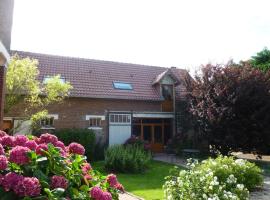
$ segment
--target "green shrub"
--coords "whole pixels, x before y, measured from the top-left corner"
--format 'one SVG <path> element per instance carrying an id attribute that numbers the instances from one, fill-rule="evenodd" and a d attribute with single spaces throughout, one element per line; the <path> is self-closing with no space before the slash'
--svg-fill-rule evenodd
<path id="1" fill-rule="evenodd" d="M 108 148 L 105 153 L 105 168 L 109 170 L 120 172 L 128 172 L 133 173 L 142 172 L 146 170 L 151 159 L 151 157 L 150 153 L 145 151 L 143 148 L 136 146 L 129 145 L 125 146 L 121 145 L 115 145 L 113 146 Z"/>
<path id="2" fill-rule="evenodd" d="M 251 190 L 258 186 L 261 186 L 263 181 L 261 169 L 254 164 L 241 159 L 234 160 L 233 157 L 220 156 L 215 159 L 210 158 L 200 163 L 196 162 L 188 162 L 189 170 L 176 170 L 172 172 L 171 176 L 166 177 L 166 181 L 164 185 L 164 193 L 166 199 L 182 199 L 186 200 L 209 199 L 230 199 L 243 200 L 249 198 L 249 190 Z"/>
<path id="3" fill-rule="evenodd" d="M 61 140 L 63 141 L 65 145 L 67 145 L 72 142 L 76 142 L 81 144 L 85 147 L 87 159 L 89 160 L 93 160 L 94 155 L 95 143 L 95 135 L 93 131 L 88 129 L 78 129 L 74 128 L 72 129 L 60 129 L 56 130 L 54 134 Z"/>

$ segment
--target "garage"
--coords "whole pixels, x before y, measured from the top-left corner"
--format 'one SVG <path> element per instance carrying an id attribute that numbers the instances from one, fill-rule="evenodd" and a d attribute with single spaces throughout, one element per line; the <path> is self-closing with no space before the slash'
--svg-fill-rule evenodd
<path id="1" fill-rule="evenodd" d="M 124 113 L 126 114 L 120 113 L 110 113 L 109 116 L 109 146 L 111 146 L 117 144 L 121 144 L 125 143 L 126 140 L 131 137 L 131 114 Z"/>

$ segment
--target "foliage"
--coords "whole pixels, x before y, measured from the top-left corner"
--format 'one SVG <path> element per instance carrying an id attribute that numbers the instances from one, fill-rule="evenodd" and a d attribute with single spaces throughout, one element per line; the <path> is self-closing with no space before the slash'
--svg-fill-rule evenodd
<path id="1" fill-rule="evenodd" d="M 98 200 L 103 199 L 118 199 L 118 192 L 123 189 L 122 185 L 118 182 L 116 176 L 112 174 L 104 176 L 99 172 L 93 169 L 84 156 L 84 147 L 77 143 L 72 143 L 66 146 L 54 135 L 46 134 L 42 134 L 39 138 L 32 136 L 27 137 L 22 135 L 16 137 L 7 135 L 3 132 L 0 133 L 1 138 L 0 151 L 1 152 L 0 161 L 1 182 L 0 191 L 1 199 L 17 200 L 18 199 L 29 200 L 34 199 L 63 200 L 67 199 L 90 200 L 94 199 Z"/>
<path id="2" fill-rule="evenodd" d="M 235 160 L 231 157 L 226 157 L 220 156 L 215 159 L 210 158 L 201 163 L 188 161 L 190 168 L 187 170 L 180 170 L 176 169 L 173 171 L 171 176 L 166 177 L 166 181 L 164 187 L 165 198 L 174 200 L 179 199 L 191 200 L 196 199 L 223 199 L 221 200 L 230 199 L 243 200 L 249 198 L 249 190 L 251 190 L 258 186 L 262 186 L 262 171 L 254 164 L 244 160 L 240 159 Z"/>
<path id="3" fill-rule="evenodd" d="M 130 145 L 135 146 L 142 148 L 147 151 L 150 151 L 150 145 L 138 137 L 134 135 L 133 135 L 128 139 L 127 140 L 124 145 L 126 146 Z"/>
<path id="4" fill-rule="evenodd" d="M 159 200 L 163 199 L 163 191 L 162 186 L 164 183 L 164 178 L 169 175 L 169 170 L 173 169 L 174 165 L 168 163 L 157 161 L 151 160 L 149 164 L 149 168 L 143 173 L 138 174 L 130 173 L 117 173 L 117 177 L 120 182 L 125 186 L 126 191 L 127 191 L 137 196 L 144 198 L 144 199 Z M 104 173 L 107 171 L 105 170 L 104 169 L 104 161 L 101 161 L 97 162 L 91 163 L 95 169 L 96 169 Z"/>
<path id="5" fill-rule="evenodd" d="M 68 144 L 72 142 L 76 142 L 81 144 L 85 147 L 86 153 L 88 160 L 93 160 L 94 156 L 95 142 L 95 135 L 93 131 L 94 130 L 84 129 L 78 129 L 74 128 L 72 129 L 57 129 L 54 134 L 67 145 Z"/>
<path id="6" fill-rule="evenodd" d="M 48 105 L 61 102 L 64 98 L 68 96 L 69 92 L 72 88 L 71 84 L 68 82 L 62 83 L 60 75 L 53 76 L 44 83 L 39 80 L 38 60 L 34 59 L 26 58 L 20 58 L 17 54 L 11 58 L 9 65 L 7 69 L 6 80 L 5 113 L 8 113 L 11 109 L 16 109 L 18 105 L 25 107 L 25 115 L 29 118 L 33 113 L 41 111 L 42 112 L 36 116 L 40 116 L 44 111 Z"/>
<path id="7" fill-rule="evenodd" d="M 127 146 L 119 145 L 115 145 L 113 146 L 108 148 L 105 153 L 105 168 L 109 170 L 120 172 L 124 172 L 129 173 L 127 172 L 135 173 L 142 172 L 146 170 L 148 166 L 151 159 L 151 156 L 149 152 L 144 151 L 141 147 L 129 145 Z"/>
<path id="8" fill-rule="evenodd" d="M 250 62 L 250 64 L 254 67 L 259 69 L 265 72 L 269 70 L 270 68 L 270 50 L 269 50 L 266 48 L 264 48 L 264 49 L 256 54 L 256 56 L 252 56 L 252 57 L 249 62 Z"/>
<path id="9" fill-rule="evenodd" d="M 191 111 L 197 121 L 201 131 L 202 135 L 208 139 L 210 145 L 224 154 L 231 150 L 254 151 L 261 153 L 270 153 L 270 137 L 269 132 L 270 126 L 269 122 L 270 118 L 270 72 L 266 73 L 248 66 L 237 66 L 230 64 L 223 66 L 219 66 L 207 65 L 202 68 L 202 75 L 196 76 L 193 84 L 190 88 L 190 101 Z"/>

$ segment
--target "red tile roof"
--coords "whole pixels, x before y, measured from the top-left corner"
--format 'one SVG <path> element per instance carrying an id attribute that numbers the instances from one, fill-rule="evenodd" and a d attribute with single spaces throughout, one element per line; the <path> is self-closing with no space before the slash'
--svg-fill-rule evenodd
<path id="1" fill-rule="evenodd" d="M 28 57 L 38 59 L 40 73 L 39 77 L 41 81 L 46 76 L 59 74 L 72 84 L 73 88 L 69 96 L 75 97 L 102 98 L 119 99 L 142 100 L 146 100 L 157 101 L 162 100 L 159 89 L 151 85 L 157 76 L 169 68 L 133 64 L 116 62 L 79 58 L 68 57 L 34 53 L 18 51 L 13 51 L 12 54 L 18 53 L 17 54 L 22 57 Z M 132 84 L 133 90 L 121 90 L 113 88 L 113 81 L 125 82 Z M 173 69 L 175 75 L 181 79 L 182 77 L 188 71 L 181 69 Z"/>

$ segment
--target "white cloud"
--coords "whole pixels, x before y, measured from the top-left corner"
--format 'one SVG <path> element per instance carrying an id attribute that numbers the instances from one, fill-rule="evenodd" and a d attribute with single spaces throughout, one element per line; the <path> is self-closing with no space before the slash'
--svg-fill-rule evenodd
<path id="1" fill-rule="evenodd" d="M 178 0 L 138 0 L 134 1 L 126 0 L 116 0 L 112 1 L 98 0 L 15 0 L 12 42 L 12 49 L 62 55 L 75 56 L 135 63 L 165 66 L 175 66 L 194 69 L 201 64 L 208 62 L 224 62 L 231 58 L 237 60 L 246 59 L 266 46 L 270 47 L 270 16 L 269 7 L 270 3 L 266 0 L 257 1 L 253 0 Z"/>

